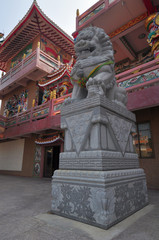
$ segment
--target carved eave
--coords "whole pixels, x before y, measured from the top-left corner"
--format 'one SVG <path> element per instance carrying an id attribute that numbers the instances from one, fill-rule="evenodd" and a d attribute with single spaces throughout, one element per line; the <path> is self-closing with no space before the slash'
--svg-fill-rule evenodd
<path id="1" fill-rule="evenodd" d="M 11 32 L 5 39 L 1 46 L 0 47 L 0 69 L 4 71 L 6 71 L 6 62 L 10 59 L 12 58 L 33 40 L 37 35 L 41 33 L 51 41 L 68 53 L 72 55 L 75 55 L 74 50 L 74 46 L 72 38 L 67 34 L 58 26 L 44 14 L 37 4 L 35 0 L 26 14 L 23 18 Z"/>
<path id="2" fill-rule="evenodd" d="M 41 87 L 45 87 L 53 83 L 55 83 L 65 76 L 68 76 L 70 79 L 70 73 L 72 68 L 67 66 L 68 65 L 64 65 L 64 66 L 56 71 L 55 71 L 52 73 L 47 75 L 47 77 L 41 81 L 39 81 L 38 85 Z"/>

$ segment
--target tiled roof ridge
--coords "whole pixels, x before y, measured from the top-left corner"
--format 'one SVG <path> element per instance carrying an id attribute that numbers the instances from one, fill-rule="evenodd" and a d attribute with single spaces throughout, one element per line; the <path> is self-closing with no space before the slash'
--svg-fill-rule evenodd
<path id="1" fill-rule="evenodd" d="M 62 68 L 60 68 L 51 73 L 47 75 L 47 78 L 51 78 L 59 74 L 65 70 L 66 69 L 66 65 L 62 66 Z"/>

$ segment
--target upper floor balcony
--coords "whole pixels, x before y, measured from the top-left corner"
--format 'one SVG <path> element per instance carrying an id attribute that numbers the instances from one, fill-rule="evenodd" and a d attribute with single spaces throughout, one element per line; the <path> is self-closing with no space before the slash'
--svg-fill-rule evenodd
<path id="1" fill-rule="evenodd" d="M 14 67 L 9 70 L 4 76 L 0 78 L 0 98 L 14 89 L 19 86 L 26 86 L 28 81 L 30 80 L 35 81 L 39 80 L 39 79 L 49 73 L 54 69 L 58 68 L 58 66 L 59 62 L 55 59 L 51 57 L 47 54 L 38 48 L 37 49 L 19 63 Z"/>

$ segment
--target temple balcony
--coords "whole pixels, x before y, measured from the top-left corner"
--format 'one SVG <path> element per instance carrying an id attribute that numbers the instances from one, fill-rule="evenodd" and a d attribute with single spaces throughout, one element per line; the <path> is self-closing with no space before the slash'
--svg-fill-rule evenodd
<path id="1" fill-rule="evenodd" d="M 117 82 L 118 86 L 121 86 L 126 88 L 128 95 L 128 102 L 127 106 L 130 111 L 133 111 L 150 107 L 153 107 L 159 105 L 159 60 L 154 60 L 147 63 L 138 66 L 122 73 L 116 75 Z"/>
<path id="2" fill-rule="evenodd" d="M 0 140 L 11 139 L 16 139 L 22 137 L 28 136 L 31 134 L 39 134 L 45 131 L 46 130 L 52 129 L 56 130 L 60 129 L 60 112 L 61 106 L 65 99 L 72 96 L 70 95 L 72 94 L 68 94 L 64 96 L 57 99 L 54 99 L 40 105 L 32 108 L 22 113 L 19 113 L 12 117 L 7 118 L 0 115 Z"/>
<path id="3" fill-rule="evenodd" d="M 58 67 L 58 61 L 47 54 L 38 48 L 14 67 L 9 70 L 4 76 L 0 78 L 0 98 L 4 97 L 3 96 L 11 91 L 17 87 L 21 85 L 22 86 L 26 86 L 28 81 L 33 80 L 31 81 L 36 81 Z"/>

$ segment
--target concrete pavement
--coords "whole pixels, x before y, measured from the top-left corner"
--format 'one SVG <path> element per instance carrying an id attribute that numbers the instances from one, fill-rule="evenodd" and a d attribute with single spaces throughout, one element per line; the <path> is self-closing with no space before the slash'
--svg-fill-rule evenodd
<path id="1" fill-rule="evenodd" d="M 118 224 L 107 230 L 105 230 L 75 221 L 54 215 L 49 213 L 51 204 L 51 179 L 44 179 L 7 176 L 0 175 L 0 240 L 74 240 L 146 240 L 159 240 L 159 191 L 149 191 L 149 205 Z"/>

